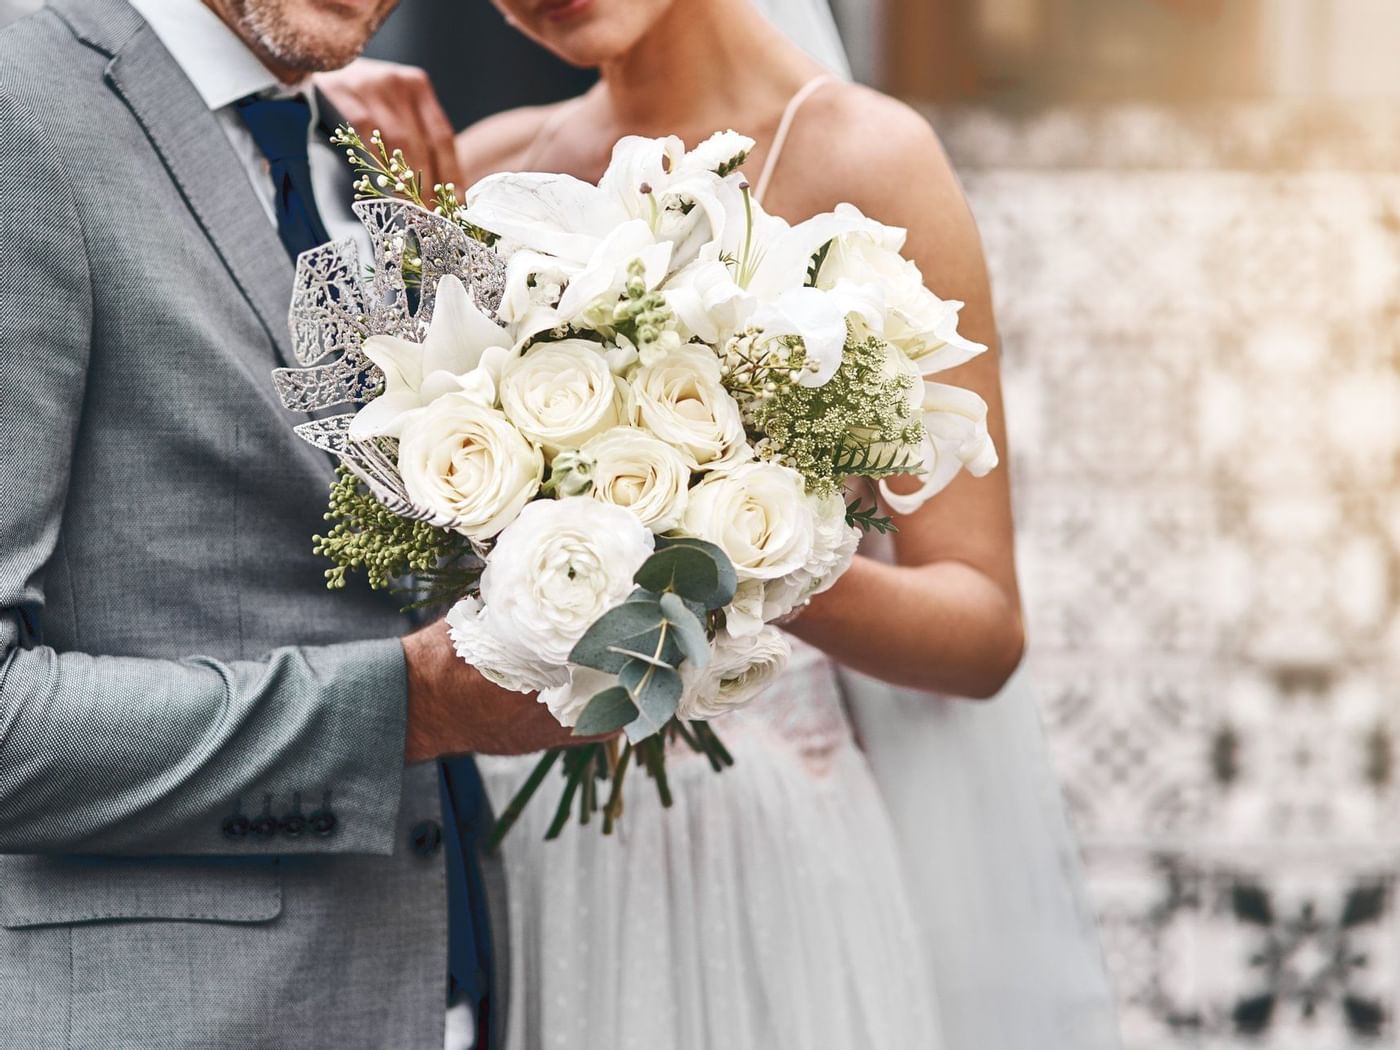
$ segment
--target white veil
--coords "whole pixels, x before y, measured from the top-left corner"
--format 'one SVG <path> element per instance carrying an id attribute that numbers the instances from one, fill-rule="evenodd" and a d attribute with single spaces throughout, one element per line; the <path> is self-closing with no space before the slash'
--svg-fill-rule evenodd
<path id="1" fill-rule="evenodd" d="M 1115 1008 L 1084 888 L 1079 856 L 1050 760 L 1033 685 L 1024 666 L 995 699 L 984 703 L 945 699 L 897 687 L 842 669 L 843 688 L 864 747 L 891 814 L 904 857 L 942 1017 L 945 1050 L 1117 1050 L 1120 1045 Z M 782 31 L 833 71 L 849 77 L 849 65 L 827 0 L 753 0 L 758 8 Z"/>
<path id="2" fill-rule="evenodd" d="M 850 63 L 830 7 L 826 0 L 754 0 L 756 7 L 782 32 L 835 74 L 847 79 L 851 77 Z"/>

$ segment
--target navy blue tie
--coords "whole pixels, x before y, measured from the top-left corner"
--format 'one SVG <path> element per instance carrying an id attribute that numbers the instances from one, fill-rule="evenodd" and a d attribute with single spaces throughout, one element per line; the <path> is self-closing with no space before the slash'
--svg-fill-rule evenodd
<path id="1" fill-rule="evenodd" d="M 308 150 L 311 110 L 308 101 L 300 95 L 283 98 L 269 98 L 253 95 L 236 101 L 237 110 L 257 145 L 269 163 L 279 237 L 293 260 L 302 252 L 326 243 L 330 239 L 316 207 L 312 183 Z"/>

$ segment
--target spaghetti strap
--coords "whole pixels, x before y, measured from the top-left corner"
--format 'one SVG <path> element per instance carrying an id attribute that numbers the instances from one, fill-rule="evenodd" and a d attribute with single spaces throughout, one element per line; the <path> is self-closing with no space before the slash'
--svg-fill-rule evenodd
<path id="1" fill-rule="evenodd" d="M 521 158 L 518 171 L 533 171 L 532 163 L 542 148 L 551 142 L 564 122 L 583 101 L 584 96 L 577 96 L 560 104 L 540 125 Z"/>
<path id="2" fill-rule="evenodd" d="M 760 175 L 753 195 L 755 200 L 761 203 L 777 166 L 793 123 L 799 110 L 809 97 L 828 82 L 837 79 L 830 74 L 822 73 L 806 82 L 793 96 L 784 110 L 771 147 Z"/>

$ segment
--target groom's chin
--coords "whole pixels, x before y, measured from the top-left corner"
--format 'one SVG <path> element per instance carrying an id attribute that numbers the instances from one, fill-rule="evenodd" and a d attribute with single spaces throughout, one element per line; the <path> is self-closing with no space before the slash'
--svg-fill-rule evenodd
<path id="1" fill-rule="evenodd" d="M 269 65 L 304 73 L 321 72 L 341 68 L 358 57 L 370 38 L 397 4 L 399 0 L 215 0 L 230 8 L 241 36 Z"/>

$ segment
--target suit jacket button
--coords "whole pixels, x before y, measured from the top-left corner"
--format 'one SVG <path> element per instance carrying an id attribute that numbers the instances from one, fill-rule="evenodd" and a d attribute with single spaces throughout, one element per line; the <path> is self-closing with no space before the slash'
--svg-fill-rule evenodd
<path id="1" fill-rule="evenodd" d="M 307 818 L 299 812 L 294 812 L 283 817 L 280 823 L 280 829 L 285 836 L 293 839 L 298 838 L 307 830 L 308 824 Z"/>
<path id="2" fill-rule="evenodd" d="M 332 811 L 325 809 L 313 811 L 308 820 L 309 829 L 318 837 L 330 837 L 334 832 L 338 824 L 338 819 Z"/>
<path id="3" fill-rule="evenodd" d="M 251 822 L 250 829 L 251 833 L 259 838 L 266 839 L 272 838 L 278 830 L 278 820 L 274 817 L 266 813 L 257 817 Z"/>
<path id="4" fill-rule="evenodd" d="M 221 825 L 223 836 L 231 840 L 241 840 L 247 836 L 250 828 L 250 820 L 242 814 L 235 814 L 225 818 Z"/>
<path id="5" fill-rule="evenodd" d="M 442 840 L 442 829 L 439 823 L 433 820 L 426 820 L 415 825 L 410 834 L 410 842 L 414 851 L 421 856 L 430 856 L 440 848 Z"/>

